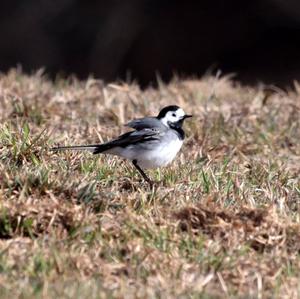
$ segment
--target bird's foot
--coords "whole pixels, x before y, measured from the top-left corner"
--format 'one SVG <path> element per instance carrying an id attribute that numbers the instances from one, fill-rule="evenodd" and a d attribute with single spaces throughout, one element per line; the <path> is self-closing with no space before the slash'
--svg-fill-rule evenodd
<path id="1" fill-rule="evenodd" d="M 148 185 L 151 189 L 155 189 L 159 187 L 160 186 L 162 182 L 160 181 L 146 180 L 148 181 L 146 181 Z"/>

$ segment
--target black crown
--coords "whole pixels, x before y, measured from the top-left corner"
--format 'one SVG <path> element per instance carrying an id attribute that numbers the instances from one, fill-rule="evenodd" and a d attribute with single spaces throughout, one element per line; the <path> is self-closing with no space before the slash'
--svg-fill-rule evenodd
<path id="1" fill-rule="evenodd" d="M 176 105 L 169 105 L 171 106 L 167 106 L 162 109 L 159 113 L 157 117 L 159 119 L 164 118 L 167 113 L 167 112 L 171 111 L 175 111 L 181 108 Z"/>

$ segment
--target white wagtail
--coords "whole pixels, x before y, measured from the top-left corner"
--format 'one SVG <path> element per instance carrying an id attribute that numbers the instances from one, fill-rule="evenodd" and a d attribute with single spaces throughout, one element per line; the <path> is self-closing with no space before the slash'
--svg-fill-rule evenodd
<path id="1" fill-rule="evenodd" d="M 55 151 L 62 150 L 86 150 L 91 151 L 94 155 L 99 153 L 116 155 L 130 160 L 146 181 L 152 185 L 152 182 L 142 169 L 149 169 L 167 165 L 173 160 L 181 148 L 185 134 L 182 128 L 183 123 L 186 118 L 192 117 L 192 115 L 187 115 L 179 106 L 173 105 L 164 108 L 160 111 L 157 117 L 149 117 L 133 120 L 125 125 L 136 130 L 121 135 L 117 138 L 102 144 L 71 146 L 63 146 L 55 147 L 51 149 Z"/>

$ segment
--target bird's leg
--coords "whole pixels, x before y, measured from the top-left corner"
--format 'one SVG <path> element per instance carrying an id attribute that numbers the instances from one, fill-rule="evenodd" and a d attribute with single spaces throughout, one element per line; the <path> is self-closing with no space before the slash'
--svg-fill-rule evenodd
<path id="1" fill-rule="evenodd" d="M 146 182 L 147 181 L 151 186 L 154 183 L 151 180 L 145 173 L 142 169 L 137 163 L 137 160 L 133 160 L 132 162 L 133 164 L 142 176 Z"/>

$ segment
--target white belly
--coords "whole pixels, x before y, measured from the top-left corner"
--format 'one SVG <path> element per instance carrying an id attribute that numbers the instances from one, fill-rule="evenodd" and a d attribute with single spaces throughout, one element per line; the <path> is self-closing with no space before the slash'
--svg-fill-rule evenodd
<path id="1" fill-rule="evenodd" d="M 148 151 L 144 151 L 137 155 L 135 159 L 136 159 L 139 166 L 146 169 L 156 168 L 158 167 L 165 166 L 171 162 L 173 161 L 180 149 L 183 143 L 183 141 L 178 139 L 175 139 L 175 140 L 171 142 L 166 146 L 161 146 L 159 147 L 155 150 Z"/>
<path id="2" fill-rule="evenodd" d="M 146 149 L 140 150 L 138 151 L 134 150 L 134 146 L 132 147 L 130 146 L 126 148 L 116 148 L 112 151 L 110 153 L 126 158 L 130 160 L 136 160 L 139 166 L 145 169 L 157 168 L 168 164 L 173 161 L 180 149 L 183 143 L 183 141 L 176 137 L 174 140 L 161 145 L 155 147 L 155 149 L 148 150 Z"/>

